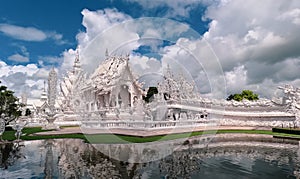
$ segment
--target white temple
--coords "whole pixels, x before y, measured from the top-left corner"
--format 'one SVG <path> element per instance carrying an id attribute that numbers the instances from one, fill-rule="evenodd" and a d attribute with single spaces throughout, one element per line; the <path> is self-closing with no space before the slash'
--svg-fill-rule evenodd
<path id="1" fill-rule="evenodd" d="M 49 74 L 48 85 L 48 97 L 45 88 L 41 97 L 40 104 L 36 106 L 36 116 L 41 117 L 46 114 L 48 110 L 60 115 L 57 121 L 64 123 L 68 121 L 74 121 L 81 125 L 82 128 L 91 129 L 130 129 L 134 130 L 171 129 L 175 127 L 185 128 L 215 126 L 223 125 L 228 126 L 251 126 L 274 127 L 288 127 L 300 125 L 300 88 L 295 88 L 289 85 L 280 88 L 284 93 L 284 97 L 280 99 L 260 99 L 256 101 L 243 100 L 242 102 L 204 98 L 193 89 L 195 85 L 187 81 L 183 75 L 174 75 L 169 67 L 165 68 L 164 80 L 157 85 L 158 92 L 150 103 L 145 103 L 142 97 L 147 94 L 142 88 L 143 84 L 141 84 L 131 70 L 129 62 L 129 55 L 123 56 L 109 55 L 106 52 L 106 58 L 90 76 L 85 73 L 81 67 L 78 50 L 76 56 L 72 70 L 68 72 L 59 85 L 60 93 L 56 93 L 57 75 L 53 68 Z"/>
<path id="2" fill-rule="evenodd" d="M 129 56 L 121 57 L 123 56 L 107 56 L 106 60 L 102 63 L 99 66 L 87 81 L 81 89 L 81 99 L 85 102 L 80 106 L 88 111 L 93 111 L 106 108 L 115 108 L 113 107 L 124 109 L 128 108 L 133 107 L 137 100 L 142 99 L 144 92 L 142 89 L 142 84 L 139 83 L 136 78 L 132 73 L 128 63 Z"/>
<path id="3" fill-rule="evenodd" d="M 56 97 L 57 95 L 57 74 L 53 67 L 49 72 L 48 79 L 48 90 L 46 90 L 46 81 L 44 81 L 44 86 L 41 95 L 40 99 L 27 99 L 26 94 L 22 94 L 21 101 L 21 103 L 25 105 L 23 108 L 25 109 L 23 110 L 29 109 L 31 112 L 31 116 L 29 116 L 29 125 L 42 125 L 48 122 L 47 121 L 46 119 L 47 115 L 51 113 L 55 113 L 59 112 L 60 108 L 59 104 L 58 106 L 58 101 Z"/>
<path id="4" fill-rule="evenodd" d="M 81 68 L 78 50 L 76 56 L 73 67 L 73 69 L 67 73 L 65 77 L 64 76 L 60 84 L 60 90 L 61 94 L 58 98 L 58 101 L 61 111 L 64 115 L 62 120 L 65 121 L 77 121 L 79 116 L 75 114 L 75 107 L 79 105 L 80 103 L 80 88 L 83 84 L 86 79 L 86 76 Z"/>

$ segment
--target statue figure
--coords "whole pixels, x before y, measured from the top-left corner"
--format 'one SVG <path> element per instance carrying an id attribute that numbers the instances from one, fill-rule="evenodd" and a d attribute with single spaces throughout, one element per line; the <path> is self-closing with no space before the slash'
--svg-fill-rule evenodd
<path id="1" fill-rule="evenodd" d="M 5 130 L 5 123 L 4 114 L 2 114 L 0 118 L 0 141 L 3 141 L 2 136 Z"/>
<path id="2" fill-rule="evenodd" d="M 298 114 L 300 110 L 300 88 L 294 88 L 294 87 L 290 85 L 286 85 L 283 87 L 279 87 L 279 89 L 282 89 L 284 93 L 283 102 L 286 106 L 287 113 L 288 112 L 292 112 L 290 113 Z"/>
<path id="3" fill-rule="evenodd" d="M 22 130 L 28 123 L 28 121 L 22 122 L 18 121 L 13 125 L 13 129 L 16 130 L 15 137 L 16 137 L 16 141 L 20 141 L 20 138 L 22 134 Z"/>

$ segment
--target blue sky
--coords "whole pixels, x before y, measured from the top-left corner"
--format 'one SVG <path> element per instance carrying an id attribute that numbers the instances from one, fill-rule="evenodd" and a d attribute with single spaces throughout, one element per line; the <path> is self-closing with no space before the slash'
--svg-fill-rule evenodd
<path id="1" fill-rule="evenodd" d="M 0 59 L 3 59 L 6 63 L 11 65 L 18 64 L 38 63 L 38 60 L 43 60 L 42 57 L 48 56 L 59 56 L 63 50 L 71 48 L 76 48 L 77 45 L 76 36 L 79 31 L 85 31 L 85 29 L 82 25 L 82 16 L 81 11 L 86 8 L 92 11 L 107 8 L 115 8 L 124 13 L 129 15 L 133 18 L 146 17 L 165 17 L 169 9 L 169 7 L 165 5 L 149 9 L 140 10 L 144 8 L 138 3 L 128 1 L 96 0 L 78 0 L 66 1 L 54 0 L 50 1 L 22 0 L 13 0 L 11 1 L 5 1 L 1 2 L 0 11 L 0 15 L 1 19 L 0 24 L 5 25 L 11 25 L 26 28 L 31 27 L 49 34 L 47 38 L 40 40 L 29 39 L 25 40 L 4 33 L 0 33 L 0 42 L 1 50 Z M 208 25 L 208 21 L 205 22 L 201 21 L 201 15 L 206 8 L 200 3 L 192 12 L 191 10 L 189 17 L 179 16 L 170 17 L 184 23 L 188 23 L 196 30 L 200 33 L 204 33 L 207 29 Z M 9 60 L 9 57 L 17 53 L 23 56 L 26 56 L 20 47 L 25 47 L 28 53 L 29 61 L 27 62 Z M 54 39 L 53 35 L 61 35 L 62 37 L 58 39 Z M 58 65 L 57 63 L 52 64 L 54 65 Z"/>
<path id="2" fill-rule="evenodd" d="M 88 58 L 87 54 L 81 53 L 82 66 L 91 73 L 103 59 L 104 49 L 114 50 L 111 44 L 126 42 L 125 46 L 120 49 L 123 53 L 129 53 L 131 58 L 130 62 L 134 72 L 140 76 L 144 76 L 152 73 L 162 73 L 166 64 L 173 65 L 177 74 L 183 72 L 195 83 L 198 90 L 204 95 L 211 95 L 212 91 L 220 91 L 226 87 L 226 95 L 238 92 L 244 89 L 251 89 L 261 96 L 270 98 L 276 91 L 276 87 L 288 84 L 300 87 L 300 77 L 299 73 L 300 65 L 300 1 L 270 0 L 261 1 L 257 0 L 152 0 L 76 0 L 68 1 L 54 0 L 50 1 L 24 0 L 1 1 L 0 10 L 0 80 L 18 95 L 26 91 L 29 97 L 38 98 L 50 68 L 55 67 L 61 78 L 67 70 L 71 68 L 77 46 L 95 56 L 97 60 Z M 136 23 L 137 19 L 143 17 L 153 17 L 162 18 L 159 25 L 153 20 Z M 196 32 L 199 36 L 190 39 L 191 32 Z M 142 39 L 147 35 L 156 40 L 148 40 Z M 195 61 L 195 55 L 199 60 Z"/>

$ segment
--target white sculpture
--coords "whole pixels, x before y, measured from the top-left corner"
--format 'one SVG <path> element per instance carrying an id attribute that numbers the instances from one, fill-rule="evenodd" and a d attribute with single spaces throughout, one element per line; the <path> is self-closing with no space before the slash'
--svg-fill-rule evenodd
<path id="1" fill-rule="evenodd" d="M 300 88 L 294 88 L 294 87 L 290 85 L 286 85 L 283 87 L 279 87 L 279 89 L 282 89 L 284 93 L 283 103 L 287 106 L 287 111 L 294 113 L 297 113 L 300 109 Z"/>
<path id="2" fill-rule="evenodd" d="M 5 121 L 4 117 L 5 117 L 3 113 L 2 113 L 0 117 L 0 137 L 1 135 L 0 141 L 4 140 L 2 138 L 2 136 L 5 130 Z"/>
<path id="3" fill-rule="evenodd" d="M 49 73 L 48 82 L 48 103 L 51 109 L 53 110 L 55 109 L 55 105 L 57 89 L 57 74 L 53 67 Z"/>
<path id="4" fill-rule="evenodd" d="M 12 129 L 13 128 L 15 131 L 16 129 L 15 138 L 16 136 L 16 141 L 20 141 L 20 138 L 22 134 L 22 130 L 28 123 L 27 121 L 23 121 L 17 120 L 13 125 Z"/>

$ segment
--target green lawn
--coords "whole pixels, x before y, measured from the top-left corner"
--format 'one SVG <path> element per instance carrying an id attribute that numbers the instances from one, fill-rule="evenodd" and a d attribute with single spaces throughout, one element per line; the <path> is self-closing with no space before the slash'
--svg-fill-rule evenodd
<path id="1" fill-rule="evenodd" d="M 272 135 L 278 137 L 288 137 L 293 138 L 300 139 L 300 135 L 280 133 L 278 133 L 266 130 L 229 130 L 207 131 L 200 131 L 189 133 L 173 134 L 161 136 L 142 137 L 128 136 L 124 135 L 104 134 L 93 134 L 89 135 L 77 134 L 67 134 L 55 135 L 33 136 L 29 135 L 34 133 L 46 131 L 41 129 L 41 127 L 35 127 L 33 128 L 24 128 L 21 132 L 25 135 L 21 136 L 21 140 L 32 140 L 47 139 L 70 138 L 76 138 L 85 140 L 86 142 L 95 143 L 138 143 L 151 142 L 161 140 L 161 141 L 177 139 L 182 138 L 186 138 L 192 136 L 197 136 L 207 134 L 213 134 L 218 133 L 216 134 L 229 133 L 236 133 L 257 134 L 261 134 Z M 5 131 L 2 139 L 11 141 L 16 139 L 15 136 L 15 131 Z"/>
<path id="2" fill-rule="evenodd" d="M 86 140 L 83 134 L 69 134 L 57 135 L 53 135 L 35 136 L 30 136 L 30 134 L 32 134 L 40 132 L 50 131 L 52 130 L 42 130 L 42 128 L 40 127 L 34 127 L 30 128 L 25 128 L 22 130 L 22 134 L 21 139 L 24 140 L 32 140 L 47 139 L 64 138 L 77 138 Z M 3 140 L 6 140 L 11 141 L 16 139 L 15 135 L 15 131 L 5 131 L 3 135 Z"/>

